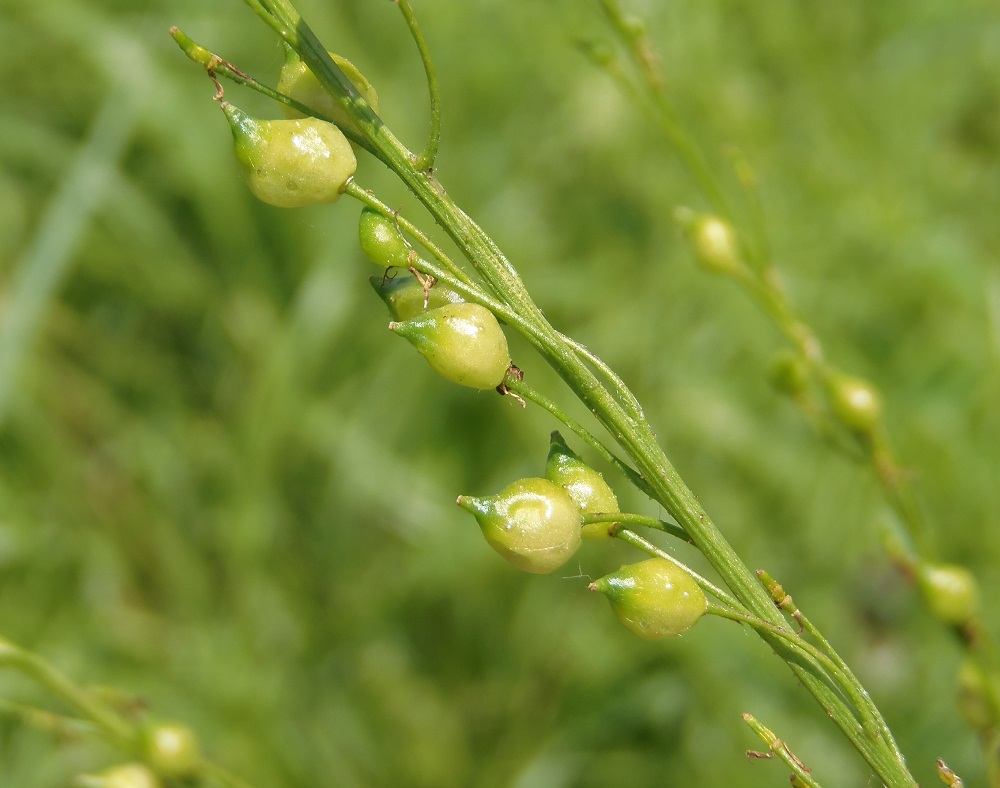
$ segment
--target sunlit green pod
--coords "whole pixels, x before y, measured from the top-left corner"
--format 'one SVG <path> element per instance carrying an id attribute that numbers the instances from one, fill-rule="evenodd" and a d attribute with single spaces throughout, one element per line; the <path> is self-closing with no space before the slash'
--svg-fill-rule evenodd
<path id="1" fill-rule="evenodd" d="M 97 774 L 81 776 L 77 778 L 77 784 L 84 788 L 162 788 L 162 783 L 150 768 L 143 764 L 137 763 L 126 763 L 113 766 Z"/>
<path id="2" fill-rule="evenodd" d="M 279 207 L 296 207 L 335 202 L 356 170 L 357 162 L 352 147 L 344 135 L 335 125 L 312 118 L 297 120 L 257 120 L 225 101 L 222 106 L 233 132 L 235 152 L 243 175 L 251 191 L 264 202 Z"/>
<path id="3" fill-rule="evenodd" d="M 867 433 L 874 429 L 881 417 L 881 400 L 878 393 L 872 385 L 864 380 L 835 373 L 827 379 L 827 391 L 831 408 L 835 416 L 843 425 L 856 432 Z"/>
<path id="4" fill-rule="evenodd" d="M 525 572 L 544 574 L 552 572 L 565 564 L 577 550 L 581 542 L 581 512 L 566 490 L 545 479 L 527 478 L 515 482 L 496 495 L 485 499 L 461 495 L 456 502 L 475 516 L 488 543 L 511 564 Z"/>
<path id="5" fill-rule="evenodd" d="M 157 773 L 167 777 L 176 778 L 190 776 L 196 772 L 201 760 L 199 744 L 193 731 L 188 727 L 175 723 L 164 722 L 149 726 L 142 734 L 142 751 L 144 760 L 152 766 Z"/>
<path id="6" fill-rule="evenodd" d="M 383 276 L 373 276 L 368 279 L 373 288 L 386 305 L 394 321 L 405 321 L 415 317 L 424 312 L 450 304 L 463 303 L 462 296 L 439 282 L 434 284 L 426 293 L 423 285 L 414 276 L 406 275 L 388 279 Z M 428 302 L 425 307 L 425 296 Z"/>
<path id="7" fill-rule="evenodd" d="M 550 447 L 546 467 L 546 478 L 566 490 L 577 504 L 583 514 L 616 513 L 620 511 L 616 495 L 600 473 L 589 466 L 569 448 L 557 430 L 550 436 Z M 612 522 L 601 522 L 583 525 L 582 536 L 589 539 L 609 538 L 609 529 L 617 524 Z"/>
<path id="8" fill-rule="evenodd" d="M 407 268 L 411 265 L 410 254 L 416 259 L 416 254 L 406 243 L 393 219 L 376 210 L 366 206 L 362 210 L 359 222 L 359 243 L 366 257 L 381 268 L 399 267 Z"/>
<path id="9" fill-rule="evenodd" d="M 707 611 L 707 598 L 690 573 L 674 563 L 661 558 L 652 558 L 641 562 L 624 566 L 616 572 L 605 576 L 590 584 L 590 589 L 598 591 L 607 597 L 616 616 L 630 630 L 643 639 L 653 640 L 682 634 L 692 627 Z"/>
<path id="10" fill-rule="evenodd" d="M 389 328 L 412 343 L 434 369 L 447 379 L 460 385 L 483 390 L 496 388 L 503 381 L 511 362 L 506 338 L 495 316 L 486 308 L 474 303 L 454 303 L 421 313 L 409 320 L 390 323 Z"/>
<path id="11" fill-rule="evenodd" d="M 280 73 L 277 90 L 313 110 L 318 114 L 350 130 L 358 132 L 358 127 L 337 100 L 326 90 L 308 67 L 293 50 L 289 49 L 285 64 Z M 347 77 L 361 96 L 377 115 L 378 109 L 378 98 L 376 90 L 358 69 L 349 60 L 329 51 L 328 53 L 334 62 Z M 299 118 L 306 117 L 300 111 L 287 105 L 282 105 L 285 113 L 289 118 Z"/>
<path id="12" fill-rule="evenodd" d="M 925 565 L 920 568 L 918 580 L 921 591 L 931 612 L 938 620 L 951 625 L 961 625 L 969 621 L 976 613 L 978 605 L 978 590 L 976 580 L 967 569 L 957 565 L 946 564 L 942 565 Z"/>

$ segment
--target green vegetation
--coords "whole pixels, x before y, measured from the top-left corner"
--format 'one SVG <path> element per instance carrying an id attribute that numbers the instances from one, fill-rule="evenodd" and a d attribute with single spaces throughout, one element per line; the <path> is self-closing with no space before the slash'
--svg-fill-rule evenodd
<path id="1" fill-rule="evenodd" d="M 743 758 L 756 741 L 737 715 L 748 712 L 759 735 L 777 734 L 826 786 L 865 784 L 864 766 L 766 646 L 713 616 L 682 637 L 646 644 L 622 629 L 586 584 L 637 558 L 627 545 L 586 540 L 572 561 L 551 576 L 527 577 L 498 560 L 454 501 L 457 492 L 484 495 L 542 471 L 553 419 L 540 409 L 447 383 L 386 329 L 386 310 L 371 293 L 352 201 L 291 211 L 258 204 L 243 186 L 212 84 L 165 35 L 173 23 L 256 77 L 274 84 L 286 53 L 240 2 L 12 0 L 0 10 L 5 94 L 0 133 L 0 633 L 90 686 L 128 718 L 150 714 L 196 732 L 198 752 L 257 786 L 376 785 L 775 785 L 785 768 Z M 921 784 L 932 785 L 938 756 L 971 784 L 985 783 L 985 761 L 955 702 L 961 689 L 966 718 L 982 712 L 958 642 L 926 612 L 927 574 L 896 572 L 884 554 L 890 510 L 866 467 L 830 450 L 767 381 L 783 337 L 731 282 L 699 269 L 675 217 L 677 205 L 714 212 L 655 127 L 576 43 L 611 39 L 596 6 L 538 3 L 517 9 L 478 2 L 417 7 L 439 76 L 444 123 L 436 169 L 443 185 L 505 249 L 553 325 L 600 353 L 638 394 L 669 456 L 742 557 L 778 578 L 870 689 Z M 675 109 L 721 172 L 755 170 L 773 258 L 795 309 L 821 337 L 828 361 L 872 383 L 926 528 L 915 538 L 935 564 L 972 570 L 989 631 L 997 633 L 1000 497 L 1000 268 L 1000 66 L 1000 14 L 988 2 L 828 4 L 650 3 L 649 29 Z M 428 129 L 420 63 L 398 10 L 388 2 L 302 2 L 302 10 L 329 46 L 351 60 L 378 91 L 381 115 L 417 151 Z M 75 712 L 27 680 L 25 670 L 0 672 L 0 785 L 58 786 L 129 760 L 62 715 Z M 359 150 L 358 180 L 406 218 L 420 213 L 378 161 Z M 617 492 L 621 511 L 665 517 L 593 451 L 569 441 Z M 509 351 L 533 388 L 553 393 L 561 384 L 511 331 Z M 279 118 L 277 105 L 227 82 L 225 95 L 256 117 Z M 699 554 L 681 544 L 676 555 L 715 581 Z M 846 408 L 843 423 L 866 436 L 872 424 Z"/>

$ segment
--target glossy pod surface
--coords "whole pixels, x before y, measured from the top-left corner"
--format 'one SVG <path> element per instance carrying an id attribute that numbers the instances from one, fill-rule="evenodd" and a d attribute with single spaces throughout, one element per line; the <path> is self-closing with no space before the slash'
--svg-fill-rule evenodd
<path id="1" fill-rule="evenodd" d="M 279 207 L 294 207 L 335 202 L 356 170 L 356 158 L 349 142 L 335 125 L 311 118 L 299 120 L 256 120 L 229 103 L 223 103 L 222 107 L 232 128 L 235 152 L 244 178 L 253 194 L 266 203 Z"/>
<path id="2" fill-rule="evenodd" d="M 581 541 L 581 513 L 566 491 L 545 479 L 527 478 L 514 482 L 497 495 L 487 498 L 459 497 L 458 504 L 475 516 L 488 543 L 511 564 L 523 571 L 539 574 L 550 573 L 565 564 L 577 550 Z"/>
<path id="3" fill-rule="evenodd" d="M 434 369 L 447 379 L 460 385 L 483 390 L 496 388 L 503 381 L 511 362 L 505 335 L 494 315 L 484 307 L 471 303 L 457 303 L 424 312 L 409 320 L 390 323 L 389 328 L 412 343 Z"/>

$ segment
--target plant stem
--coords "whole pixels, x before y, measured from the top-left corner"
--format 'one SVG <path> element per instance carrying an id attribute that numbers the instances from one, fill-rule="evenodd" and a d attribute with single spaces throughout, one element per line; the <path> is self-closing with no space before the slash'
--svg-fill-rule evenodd
<path id="1" fill-rule="evenodd" d="M 260 0 L 266 11 L 265 20 L 296 50 L 319 81 L 351 115 L 383 159 L 451 237 L 499 300 L 507 304 L 531 330 L 528 339 L 622 447 L 658 501 L 688 534 L 747 610 L 772 626 L 780 627 L 785 621 L 771 599 L 707 515 L 694 493 L 686 486 L 657 443 L 649 424 L 630 415 L 600 382 L 579 355 L 548 322 L 533 301 L 516 271 L 485 232 L 450 198 L 431 173 L 414 168 L 414 157 L 391 133 L 333 63 L 316 37 L 287 0 Z M 890 739 L 863 731 L 849 706 L 818 675 L 798 662 L 798 653 L 773 632 L 764 630 L 760 636 L 782 657 L 882 780 L 892 787 L 916 785 Z"/>

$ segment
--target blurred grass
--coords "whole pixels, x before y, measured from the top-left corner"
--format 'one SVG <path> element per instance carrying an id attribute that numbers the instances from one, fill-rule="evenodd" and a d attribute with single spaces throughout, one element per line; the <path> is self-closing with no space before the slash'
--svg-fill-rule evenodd
<path id="1" fill-rule="evenodd" d="M 165 31 L 172 23 L 265 80 L 282 60 L 267 32 L 238 2 L 10 0 L 0 9 L 4 95 L 0 117 L 0 288 L 4 320 L 45 216 L 106 100 L 123 84 L 138 116 L 122 157 L 104 162 L 110 182 L 45 302 L 0 417 L 0 631 L 88 683 L 113 685 L 197 729 L 207 752 L 258 786 L 431 786 L 772 785 L 785 778 L 770 764 L 745 762 L 743 749 L 758 747 L 737 716 L 748 710 L 785 738 L 826 785 L 864 785 L 865 775 L 819 711 L 754 637 L 713 621 L 668 644 L 635 643 L 577 578 L 517 576 L 484 546 L 471 520 L 451 504 L 458 493 L 489 494 L 517 476 L 541 473 L 551 420 L 486 395 L 449 387 L 388 331 L 355 241 L 354 206 L 285 212 L 254 203 L 239 182 L 210 82 L 175 50 Z M 977 749 L 952 704 L 960 654 L 879 558 L 878 527 L 886 512 L 866 474 L 819 447 L 796 414 L 767 390 L 763 371 L 780 338 L 734 289 L 695 270 L 669 216 L 675 204 L 701 205 L 686 178 L 642 118 L 574 49 L 574 39 L 602 31 L 591 7 L 570 2 L 503 7 L 425 1 L 416 5 L 441 75 L 445 120 L 439 177 L 510 255 L 554 324 L 596 349 L 636 388 L 672 459 L 752 567 L 765 565 L 832 636 L 884 709 L 920 781 L 931 783 L 933 758 L 943 756 L 970 784 L 983 781 Z M 1000 348 L 1000 11 L 984 0 L 826 4 L 643 2 L 676 105 L 722 168 L 721 145 L 736 143 L 759 171 L 777 258 L 795 302 L 824 338 L 830 358 L 881 386 L 901 456 L 915 469 L 943 559 L 970 564 L 991 601 L 1000 589 L 1000 418 L 997 410 Z M 419 64 L 391 3 L 301 3 L 314 26 L 378 86 L 385 119 L 416 147 L 427 127 Z M 0 718 L 0 785 L 60 786 L 116 756 L 87 742 L 67 742 Z M 362 161 L 359 180 L 411 213 L 415 206 L 372 161 Z M 580 555 L 579 574 L 596 576 L 633 555 L 591 544 Z M 47 701 L 17 676 L 0 674 L 0 696 L 45 705 Z M 515 359 L 537 385 L 559 391 L 552 375 L 515 342 Z M 262 115 L 267 105 L 230 87 L 229 96 Z M 651 507 L 625 490 L 631 508 Z"/>

